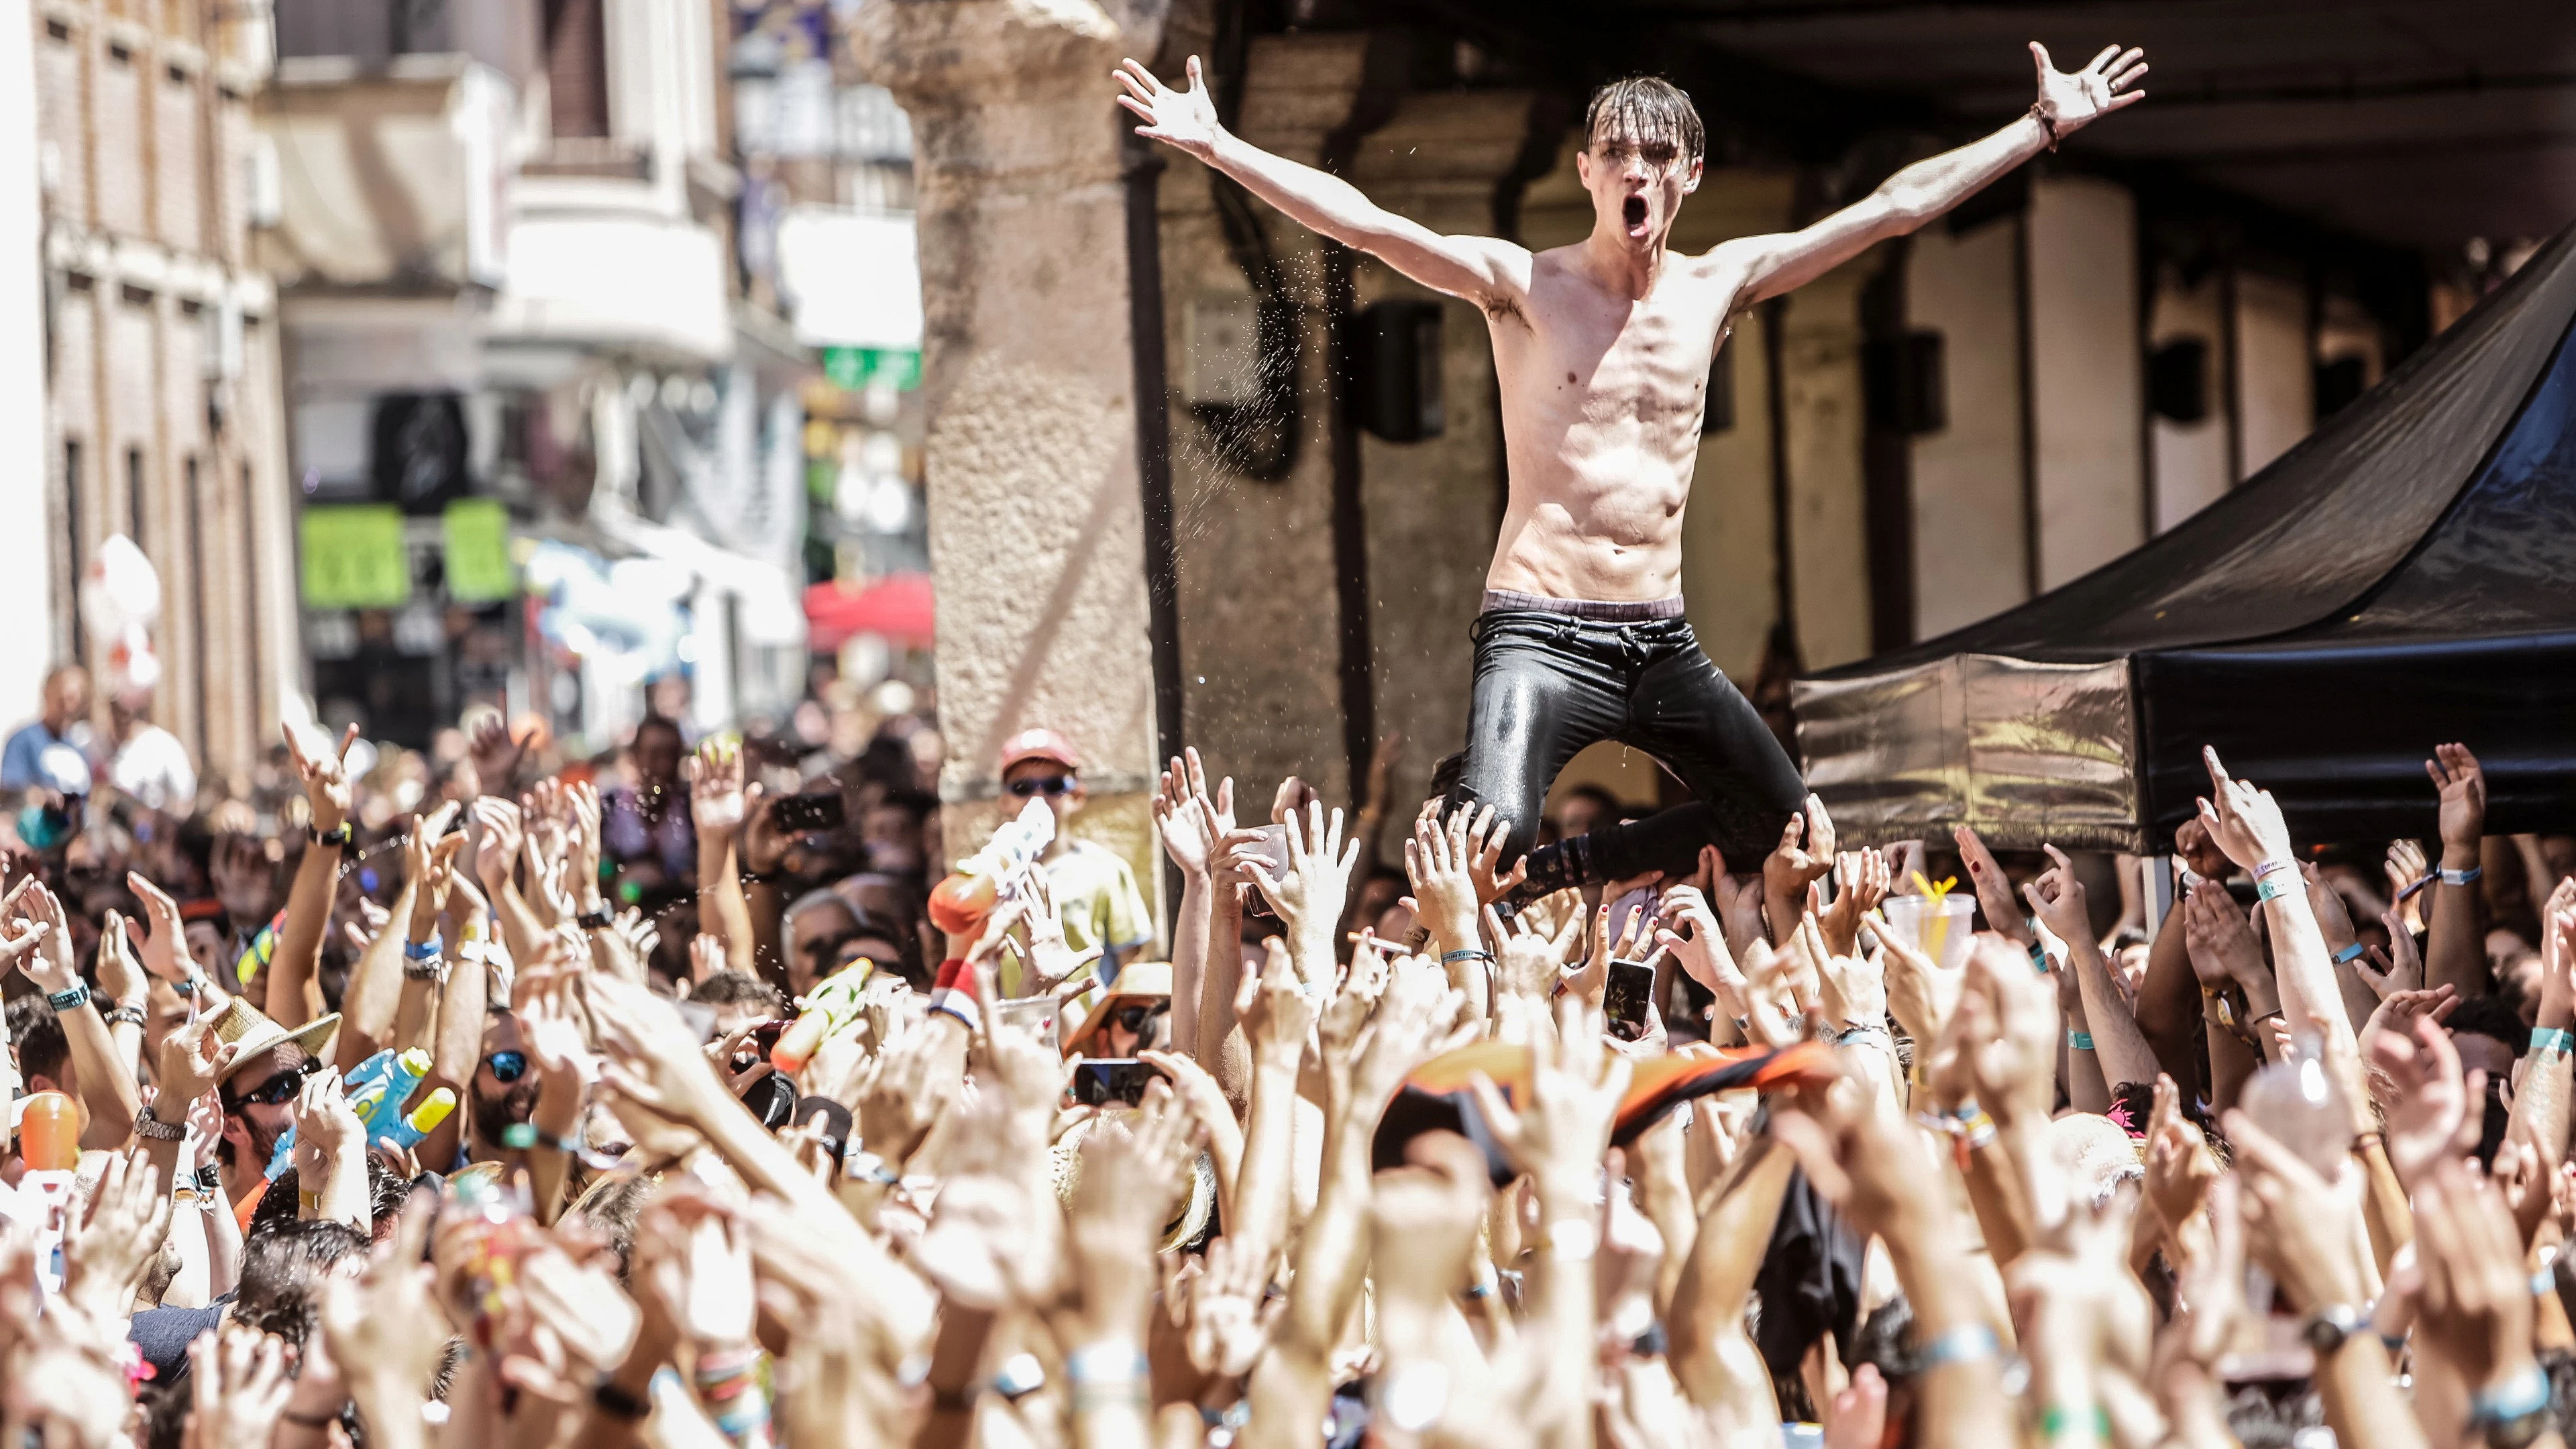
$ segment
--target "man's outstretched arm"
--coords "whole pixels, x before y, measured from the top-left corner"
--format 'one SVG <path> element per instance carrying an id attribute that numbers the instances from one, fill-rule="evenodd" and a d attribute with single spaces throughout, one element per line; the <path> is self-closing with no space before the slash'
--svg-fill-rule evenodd
<path id="1" fill-rule="evenodd" d="M 1517 245 L 1493 238 L 1444 235 L 1375 205 L 1351 184 L 1320 170 L 1266 152 L 1227 131 L 1219 121 L 1196 56 L 1187 61 L 1188 90 L 1178 92 L 1164 85 L 1142 64 L 1130 58 L 1114 73 L 1125 89 L 1116 99 L 1146 122 L 1136 134 L 1165 142 L 1206 162 L 1307 228 L 1378 258 L 1424 286 L 1484 306 L 1519 297 L 1527 288 L 1531 254 Z"/>
<path id="2" fill-rule="evenodd" d="M 2129 88 L 2148 71 L 2140 50 L 2109 46 L 2076 73 L 2055 70 L 2044 47 L 2034 41 L 2030 48 L 2038 71 L 2039 99 L 2033 110 L 1983 139 L 1903 168 L 1863 199 L 1799 231 L 1742 238 L 1722 244 L 1710 257 L 1750 258 L 1750 280 L 1738 306 L 1782 295 L 1838 266 L 1881 240 L 1913 232 L 2083 125 L 2144 98 L 2145 92 Z"/>

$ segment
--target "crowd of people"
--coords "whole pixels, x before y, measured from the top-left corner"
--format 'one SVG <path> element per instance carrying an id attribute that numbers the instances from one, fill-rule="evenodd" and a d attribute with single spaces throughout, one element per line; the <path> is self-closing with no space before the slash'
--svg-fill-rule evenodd
<path id="1" fill-rule="evenodd" d="M 997 765 L 1008 805 L 1047 803 L 1057 836 L 968 931 L 938 932 L 925 907 L 948 862 L 924 722 L 899 715 L 869 738 L 690 738 L 658 715 L 609 757 L 570 759 L 537 728 L 484 716 L 420 753 L 290 730 L 262 778 L 148 801 L 118 786 L 67 674 L 7 750 L 6 893 L 0 916 L 13 1130 L 0 1190 L 0 1441 L 60 1446 L 700 1446 L 1763 1445 L 2463 1445 L 2557 1441 L 2576 1392 L 2567 1273 L 2576 839 L 2488 836 L 2477 759 L 2448 743 L 2428 763 L 2425 842 L 2296 842 L 2269 795 L 2210 756 L 2210 793 L 2161 860 L 1989 851 L 1975 835 L 1848 850 L 1813 799 L 1766 856 L 1563 889 L 1505 857 L 1508 821 L 1389 799 L 1393 741 L 1347 811 L 1292 778 L 1260 805 L 1190 752 L 1165 771 L 1152 809 L 1170 891 L 1083 835 L 1081 750 L 1043 728 L 1012 738 Z M 1538 838 L 1618 829 L 1626 805 L 1576 794 Z"/>

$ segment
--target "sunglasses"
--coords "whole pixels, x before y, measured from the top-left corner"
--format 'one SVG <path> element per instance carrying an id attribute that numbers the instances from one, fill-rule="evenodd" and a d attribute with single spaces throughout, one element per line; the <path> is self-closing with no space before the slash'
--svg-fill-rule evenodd
<path id="1" fill-rule="evenodd" d="M 282 1105 L 295 1099 L 305 1079 L 314 1074 L 321 1066 L 319 1059 L 309 1058 L 302 1066 L 285 1070 L 270 1078 L 257 1087 L 245 1092 L 229 1094 L 235 1107 L 251 1105 Z"/>
<path id="2" fill-rule="evenodd" d="M 1062 796 L 1076 787 L 1077 779 L 1069 774 L 1040 777 L 1030 777 L 1010 782 L 1007 788 L 1011 795 L 1024 799 L 1043 794 L 1050 797 Z"/>
<path id="3" fill-rule="evenodd" d="M 1121 1029 L 1131 1034 L 1142 1036 L 1153 1018 L 1169 1009 L 1167 1004 L 1138 1003 L 1121 1007 L 1113 1013 L 1112 1022 Z"/>
<path id="4" fill-rule="evenodd" d="M 524 1053 L 516 1050 L 500 1050 L 492 1053 L 485 1059 L 485 1065 L 489 1067 L 497 1080 L 506 1085 L 516 1082 L 527 1071 L 527 1059 Z"/>

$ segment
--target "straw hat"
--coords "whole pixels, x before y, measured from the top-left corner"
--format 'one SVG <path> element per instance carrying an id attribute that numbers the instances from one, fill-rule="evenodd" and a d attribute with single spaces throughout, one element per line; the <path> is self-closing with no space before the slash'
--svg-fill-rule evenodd
<path id="1" fill-rule="evenodd" d="M 1105 1029 L 1111 1013 L 1118 1007 L 1143 1002 L 1169 1002 L 1173 994 L 1174 972 L 1170 962 L 1149 961 L 1129 963 L 1121 967 L 1112 983 L 1101 989 L 1079 1027 L 1064 1040 L 1063 1053 L 1068 1058 L 1084 1053 L 1093 1035 Z"/>
<path id="2" fill-rule="evenodd" d="M 281 1044 L 292 1041 L 310 1055 L 318 1056 L 322 1045 L 331 1037 L 341 1019 L 339 1013 L 329 1013 L 292 1031 L 279 1025 L 243 998 L 235 995 L 210 1019 L 217 1044 L 233 1044 L 239 1047 L 230 1065 L 225 1068 L 222 1078 L 227 1079 L 250 1062 Z"/>
<path id="3" fill-rule="evenodd" d="M 1204 1152 L 1197 1154 L 1188 1165 L 1188 1188 L 1173 1217 L 1167 1222 L 1156 1247 L 1158 1252 L 1175 1252 L 1206 1234 L 1215 1210 L 1216 1183 L 1211 1158 Z M 1102 1117 L 1093 1115 L 1079 1117 L 1067 1126 L 1050 1148 L 1050 1173 L 1059 1203 L 1069 1209 L 1078 1191 L 1082 1174 L 1082 1144 Z"/>

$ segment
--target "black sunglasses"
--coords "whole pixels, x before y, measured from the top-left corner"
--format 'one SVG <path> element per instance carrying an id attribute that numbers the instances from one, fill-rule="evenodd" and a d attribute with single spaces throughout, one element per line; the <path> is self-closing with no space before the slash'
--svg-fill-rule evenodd
<path id="1" fill-rule="evenodd" d="M 1121 1029 L 1135 1035 L 1143 1036 L 1154 1016 L 1169 1011 L 1168 1003 L 1136 1003 L 1121 1007 L 1113 1013 L 1112 1022 Z"/>
<path id="2" fill-rule="evenodd" d="M 1076 777 L 1068 774 L 1040 777 L 1029 777 L 1010 782 L 1007 787 L 1009 794 L 1026 800 L 1042 793 L 1051 797 L 1064 795 L 1077 786 Z"/>
<path id="3" fill-rule="evenodd" d="M 282 1105 L 295 1099 L 305 1080 L 319 1070 L 321 1063 L 318 1058 L 308 1057 L 302 1065 L 284 1070 L 247 1092 L 228 1094 L 235 1107 L 251 1105 Z"/>
<path id="4" fill-rule="evenodd" d="M 505 1085 L 516 1082 L 527 1071 L 527 1060 L 524 1053 L 516 1050 L 498 1050 L 489 1055 L 485 1062 L 497 1080 Z"/>

